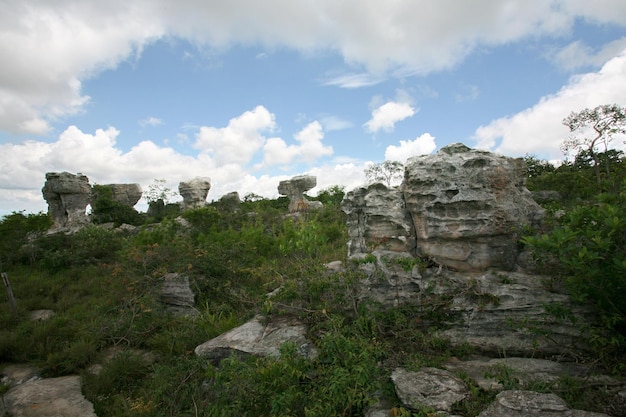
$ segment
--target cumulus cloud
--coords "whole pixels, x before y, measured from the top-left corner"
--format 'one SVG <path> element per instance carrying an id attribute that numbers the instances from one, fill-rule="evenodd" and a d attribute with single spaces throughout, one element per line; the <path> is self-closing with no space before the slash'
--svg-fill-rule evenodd
<path id="1" fill-rule="evenodd" d="M 405 163 L 408 158 L 414 156 L 429 154 L 433 152 L 436 148 L 435 139 L 430 133 L 425 133 L 413 140 L 400 140 L 399 146 L 391 145 L 386 148 L 385 155 L 385 160 L 399 161 L 400 162 Z"/>
<path id="2" fill-rule="evenodd" d="M 396 123 L 414 115 L 416 110 L 408 103 L 390 101 L 373 110 L 371 119 L 364 124 L 367 130 L 372 133 L 375 133 L 382 129 L 386 131 L 393 131 L 394 127 Z"/>
<path id="3" fill-rule="evenodd" d="M 412 0 L 400 0 L 388 3 L 377 0 L 323 0 L 302 3 L 289 0 L 277 0 L 268 4 L 254 0 L 200 2 L 195 0 L 153 0 L 89 2 L 75 0 L 43 1 L 6 0 L 0 18 L 0 113 L 0 130 L 40 134 L 49 132 L 51 122 L 82 110 L 89 99 L 82 91 L 82 82 L 104 70 L 114 68 L 121 62 L 140 55 L 143 47 L 155 40 L 167 37 L 182 38 L 198 46 L 221 50 L 236 44 L 254 44 L 270 48 L 285 47 L 311 54 L 321 51 L 339 54 L 347 64 L 364 70 L 333 78 L 327 83 L 344 87 L 368 86 L 386 74 L 425 74 L 454 67 L 478 47 L 503 45 L 532 36 L 557 35 L 569 30 L 578 17 L 601 24 L 613 23 L 623 25 L 626 3 L 620 0 L 550 2 L 538 0 L 485 0 L 466 2 L 443 0 L 428 5 Z"/>
<path id="4" fill-rule="evenodd" d="M 581 41 L 574 41 L 552 55 L 548 58 L 558 66 L 568 71 L 578 70 L 587 67 L 599 67 L 611 58 L 617 55 L 626 48 L 626 36 L 606 44 L 598 50 L 595 50 Z"/>
<path id="5" fill-rule="evenodd" d="M 143 127 L 149 126 L 152 127 L 158 126 L 164 124 L 162 120 L 158 118 L 154 117 L 151 116 L 146 118 L 139 121 L 139 125 Z"/>
<path id="6" fill-rule="evenodd" d="M 566 139 L 569 133 L 568 129 L 562 125 L 562 120 L 573 111 L 579 111 L 586 108 L 593 108 L 599 105 L 616 103 L 626 107 L 626 49 L 621 54 L 605 63 L 599 71 L 578 75 L 572 78 L 569 83 L 556 93 L 542 98 L 537 104 L 514 115 L 497 119 L 488 124 L 477 129 L 474 136 L 477 147 L 494 150 L 509 155 L 521 156 L 527 153 L 534 154 L 547 159 L 559 159 L 563 157 L 560 148 L 561 143 Z"/>
<path id="7" fill-rule="evenodd" d="M 194 147 L 210 157 L 223 163 L 231 163 L 248 164 L 265 143 L 266 139 L 262 132 L 272 132 L 276 126 L 275 116 L 262 106 L 257 106 L 256 108 L 230 120 L 228 126 L 224 128 L 219 128 L 203 126 L 197 135 Z"/>
<path id="8" fill-rule="evenodd" d="M 333 148 L 330 146 L 324 146 L 322 140 L 324 136 L 322 126 L 317 120 L 309 124 L 294 136 L 299 144 L 288 145 L 285 141 L 280 138 L 272 138 L 268 139 L 264 147 L 264 157 L 263 166 L 280 165 L 288 165 L 295 161 L 302 161 L 309 164 L 324 156 L 329 156 L 333 154 Z"/>

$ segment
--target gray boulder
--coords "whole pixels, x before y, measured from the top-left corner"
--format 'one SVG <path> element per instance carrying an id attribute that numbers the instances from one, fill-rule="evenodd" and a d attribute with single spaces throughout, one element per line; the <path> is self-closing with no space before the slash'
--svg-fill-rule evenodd
<path id="1" fill-rule="evenodd" d="M 418 254 L 429 258 L 440 264 L 457 270 L 470 271 L 485 270 L 492 267 L 507 270 L 514 269 L 518 253 L 516 238 L 524 227 L 538 225 L 545 212 L 533 199 L 525 184 L 526 180 L 523 161 L 469 148 L 458 143 L 442 148 L 437 154 L 413 157 L 407 160 L 402 188 L 406 204 L 414 225 Z"/>
<path id="2" fill-rule="evenodd" d="M 485 410 L 479 414 L 479 417 L 587 417 L 610 417 L 605 414 L 588 412 L 570 409 L 564 400 L 554 394 L 543 393 L 539 393 L 531 391 L 514 390 L 512 391 L 504 391 L 498 394 L 494 402 Z"/>
<path id="3" fill-rule="evenodd" d="M 48 204 L 48 213 L 54 222 L 53 229 L 75 229 L 91 222 L 86 214 L 86 209 L 91 197 L 91 188 L 88 177 L 80 173 L 75 175 L 67 172 L 51 172 L 46 174 L 46 181 L 42 189 L 42 193 L 44 198 Z"/>
<path id="4" fill-rule="evenodd" d="M 298 213 L 320 208 L 323 203 L 316 201 L 310 201 L 304 197 L 304 193 L 316 186 L 316 176 L 303 175 L 294 177 L 289 180 L 280 181 L 278 187 L 278 191 L 280 195 L 284 195 L 290 198 L 289 211 L 291 213 Z"/>
<path id="5" fill-rule="evenodd" d="M 223 359 L 233 354 L 249 354 L 261 356 L 280 357 L 280 347 L 287 342 L 295 343 L 302 356 L 313 359 L 317 356 L 317 349 L 306 337 L 307 327 L 296 318 L 283 316 L 269 318 L 257 315 L 248 322 L 196 347 L 194 352 L 200 357 L 206 358 L 217 364 Z"/>
<path id="6" fill-rule="evenodd" d="M 224 195 L 219 199 L 220 204 L 221 202 L 221 207 L 228 211 L 238 211 L 241 203 L 241 200 L 238 192 L 234 191 L 236 192 L 231 192 Z"/>
<path id="7" fill-rule="evenodd" d="M 8 414 L 15 417 L 51 417 L 55 416 L 74 417 L 96 417 L 92 403 L 85 399 L 81 391 L 81 380 L 79 376 L 65 376 L 56 378 L 30 380 L 14 387 L 4 394 L 4 403 Z"/>
<path id="8" fill-rule="evenodd" d="M 131 184 L 108 184 L 103 186 L 111 188 L 112 194 L 112 199 L 117 202 L 132 208 L 136 205 L 141 198 L 143 192 L 140 184 L 135 183 Z"/>
<path id="9" fill-rule="evenodd" d="M 183 210 L 187 210 L 202 207 L 206 205 L 206 199 L 211 186 L 210 178 L 206 177 L 197 177 L 188 181 L 180 182 L 178 187 L 179 193 L 183 198 L 182 207 Z"/>
<path id="10" fill-rule="evenodd" d="M 423 407 L 429 407 L 437 411 L 450 412 L 453 405 L 458 402 L 466 398 L 470 395 L 469 389 L 461 379 L 449 372 L 445 370 L 434 368 L 423 368 L 415 373 L 401 368 L 397 368 L 391 376 L 398 397 L 402 402 L 404 406 L 411 409 L 418 410 Z"/>
<path id="11" fill-rule="evenodd" d="M 162 277 L 162 284 L 160 298 L 167 309 L 175 315 L 180 316 L 196 315 L 197 311 L 194 307 L 195 301 L 195 297 L 189 283 L 189 279 L 186 275 L 182 275 L 177 273 L 168 273 Z"/>

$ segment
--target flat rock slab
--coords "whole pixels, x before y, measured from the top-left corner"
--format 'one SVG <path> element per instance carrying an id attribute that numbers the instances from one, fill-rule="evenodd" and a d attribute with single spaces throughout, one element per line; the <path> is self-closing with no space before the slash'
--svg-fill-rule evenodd
<path id="1" fill-rule="evenodd" d="M 96 417 L 92 403 L 85 399 L 81 391 L 81 381 L 79 376 L 65 376 L 57 378 L 41 379 L 24 383 L 10 389 L 4 396 L 4 402 L 6 406 L 6 410 L 12 417 Z"/>
<path id="2" fill-rule="evenodd" d="M 495 401 L 485 410 L 479 414 L 479 417 L 586 417 L 610 417 L 605 414 L 588 412 L 570 409 L 564 400 L 554 394 L 539 393 L 530 391 L 503 391 L 497 395 Z"/>
<path id="3" fill-rule="evenodd" d="M 294 318 L 286 317 L 276 317 L 269 320 L 263 316 L 255 316 L 252 320 L 196 347 L 195 351 L 196 355 L 218 362 L 234 353 L 242 353 L 262 356 L 279 357 L 281 345 L 287 342 L 295 343 L 299 351 L 304 357 L 313 358 L 317 357 L 317 350 L 306 337 L 307 327 Z"/>
<path id="4" fill-rule="evenodd" d="M 396 392 L 403 405 L 409 408 L 417 410 L 421 407 L 430 407 L 438 411 L 442 411 L 449 412 L 454 404 L 468 397 L 470 393 L 468 388 L 464 382 L 450 372 L 441 369 L 433 368 L 423 368 L 419 371 L 415 372 L 405 370 L 401 368 L 397 368 L 392 374 L 391 378 L 395 386 Z"/>

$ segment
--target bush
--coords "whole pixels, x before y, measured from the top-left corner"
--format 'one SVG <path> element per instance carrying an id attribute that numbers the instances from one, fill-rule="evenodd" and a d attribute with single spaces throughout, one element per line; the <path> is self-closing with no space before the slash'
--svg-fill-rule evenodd
<path id="1" fill-rule="evenodd" d="M 551 272 L 563 279 L 571 294 L 576 300 L 594 305 L 600 314 L 604 330 L 609 334 L 595 339 L 600 346 L 626 347 L 626 253 L 624 249 L 626 245 L 626 182 L 620 192 L 616 194 L 604 194 L 597 197 L 594 202 L 576 207 L 559 220 L 559 224 L 551 232 L 537 236 L 526 237 L 523 241 L 532 248 L 540 265 L 557 265 Z"/>

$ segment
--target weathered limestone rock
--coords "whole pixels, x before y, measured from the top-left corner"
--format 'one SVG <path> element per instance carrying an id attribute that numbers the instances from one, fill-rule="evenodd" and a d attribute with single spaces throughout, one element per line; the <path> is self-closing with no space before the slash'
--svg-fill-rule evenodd
<path id="1" fill-rule="evenodd" d="M 4 401 L 8 414 L 15 417 L 49 417 L 54 416 L 77 417 L 96 417 L 92 403 L 85 399 L 81 392 L 81 382 L 79 376 L 63 376 L 65 377 L 32 380 L 11 388 L 4 396 Z"/>
<path id="2" fill-rule="evenodd" d="M 376 183 L 365 187 L 361 187 L 347 193 L 342 202 L 342 209 L 347 215 L 347 223 L 349 236 L 348 251 L 348 257 L 358 254 L 369 253 L 375 250 L 389 250 L 414 254 L 415 250 L 415 235 L 412 222 L 409 213 L 406 209 L 404 198 L 402 192 L 395 188 L 390 188 L 381 183 Z"/>
<path id="3" fill-rule="evenodd" d="M 235 191 L 236 192 L 231 192 L 224 195 L 219 199 L 219 201 L 224 209 L 230 211 L 235 211 L 239 210 L 239 206 L 241 203 L 239 193 Z"/>
<path id="4" fill-rule="evenodd" d="M 317 355 L 317 350 L 306 337 L 307 327 L 297 319 L 288 317 L 273 317 L 269 320 L 263 316 L 256 316 L 246 323 L 200 345 L 195 348 L 195 354 L 217 363 L 233 353 L 276 357 L 280 356 L 280 346 L 286 342 L 294 342 L 302 356 L 314 359 Z"/>
<path id="5" fill-rule="evenodd" d="M 498 394 L 494 402 L 484 411 L 479 414 L 479 417 L 583 417 L 610 417 L 605 414 L 573 410 L 559 397 L 554 394 L 543 393 L 539 393 L 531 391 L 513 391 L 504 391 Z"/>
<path id="6" fill-rule="evenodd" d="M 418 410 L 422 407 L 430 407 L 437 411 L 449 412 L 454 404 L 464 399 L 470 395 L 469 389 L 463 381 L 448 371 L 435 368 L 423 368 L 415 373 L 398 367 L 391 376 L 398 397 L 407 408 Z"/>
<path id="7" fill-rule="evenodd" d="M 202 207 L 206 204 L 206 199 L 211 186 L 210 178 L 204 177 L 197 177 L 185 182 L 180 182 L 178 187 L 180 195 L 183 197 L 182 208 L 183 210 L 187 210 Z"/>
<path id="8" fill-rule="evenodd" d="M 515 239 L 524 226 L 538 225 L 545 211 L 533 200 L 531 193 L 526 189 L 523 161 L 469 148 L 459 143 L 443 147 L 437 154 L 410 158 L 405 165 L 405 176 L 402 186 L 407 209 L 410 213 L 415 229 L 418 255 L 429 257 L 437 263 L 457 270 L 472 271 L 486 270 L 491 267 L 507 270 L 514 268 L 518 252 Z"/>
<path id="9" fill-rule="evenodd" d="M 198 313 L 194 307 L 195 299 L 194 294 L 190 287 L 188 276 L 175 273 L 169 273 L 162 277 L 163 281 L 160 297 L 161 301 L 166 305 L 167 309 L 175 315 L 183 316 L 184 315 L 194 315 Z"/>
<path id="10" fill-rule="evenodd" d="M 110 188 L 112 192 L 112 199 L 122 204 L 132 208 L 136 205 L 141 198 L 143 192 L 140 184 L 135 183 L 131 184 L 108 184 L 103 186 Z"/>
<path id="11" fill-rule="evenodd" d="M 46 173 L 46 181 L 42 190 L 43 197 L 48 202 L 48 212 L 54 223 L 53 229 L 71 229 L 79 227 L 89 223 L 89 219 L 85 212 L 91 196 L 91 188 L 88 177 L 79 173 L 75 175 L 67 172 L 59 173 L 55 172 Z"/>
<path id="12" fill-rule="evenodd" d="M 316 201 L 310 201 L 304 197 L 304 193 L 316 186 L 317 181 L 315 176 L 303 175 L 294 177 L 289 180 L 280 181 L 278 187 L 279 194 L 284 195 L 290 198 L 289 211 L 291 213 L 305 212 L 313 209 L 317 209 L 321 207 L 323 203 Z"/>

